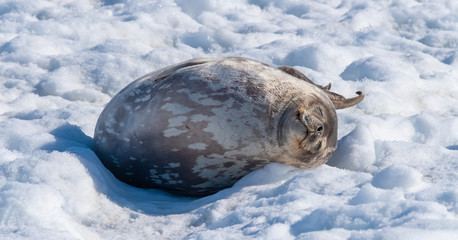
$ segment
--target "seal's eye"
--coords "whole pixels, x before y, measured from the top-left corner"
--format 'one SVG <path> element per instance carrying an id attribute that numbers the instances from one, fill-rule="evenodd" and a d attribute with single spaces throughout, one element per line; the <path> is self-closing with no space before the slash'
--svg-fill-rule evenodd
<path id="1" fill-rule="evenodd" d="M 316 111 L 319 115 L 320 116 L 323 118 L 324 116 L 323 111 L 321 107 L 317 107 L 317 110 Z"/>

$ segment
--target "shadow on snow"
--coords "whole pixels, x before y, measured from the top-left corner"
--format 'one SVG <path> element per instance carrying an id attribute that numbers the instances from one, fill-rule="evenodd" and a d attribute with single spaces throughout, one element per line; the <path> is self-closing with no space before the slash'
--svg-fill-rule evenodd
<path id="1" fill-rule="evenodd" d="M 96 190 L 105 195 L 111 200 L 120 206 L 129 208 L 134 211 L 155 215 L 162 215 L 182 213 L 191 211 L 213 202 L 219 199 L 226 198 L 238 191 L 236 187 L 224 190 L 212 195 L 201 198 L 184 197 L 171 194 L 162 190 L 156 189 L 142 189 L 125 184 L 113 176 L 104 166 L 93 151 L 92 138 L 88 136 L 76 125 L 66 124 L 57 128 L 50 132 L 55 138 L 55 142 L 43 146 L 41 150 L 65 152 L 70 153 L 77 157 L 81 163 L 85 166 L 94 183 Z"/>

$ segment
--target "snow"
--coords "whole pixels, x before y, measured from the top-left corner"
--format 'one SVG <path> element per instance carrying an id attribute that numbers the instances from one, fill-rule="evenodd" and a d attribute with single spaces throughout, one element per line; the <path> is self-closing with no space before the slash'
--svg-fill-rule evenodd
<path id="1" fill-rule="evenodd" d="M 199 1 L 169 0 L 146 1 L 136 0 L 2 0 L 0 8 L 0 239 L 454 239 L 458 239 L 458 29 L 458 2 L 454 0 L 398 0 L 374 1 L 352 0 L 277 1 L 269 0 Z M 101 164 L 92 150 L 92 136 L 97 119 L 105 104 L 125 85 L 151 71 L 192 58 L 238 56 L 252 58 L 269 64 L 294 66 L 321 86 L 331 82 L 334 91 L 351 98 L 358 89 L 366 93 L 366 99 L 354 108 L 339 110 L 339 145 L 329 164 L 313 169 L 299 169 L 279 164 L 271 164 L 248 175 L 230 188 L 204 198 L 179 197 L 159 190 L 143 190 L 128 186 L 115 179 Z M 203 147 L 199 142 L 189 147 Z"/>

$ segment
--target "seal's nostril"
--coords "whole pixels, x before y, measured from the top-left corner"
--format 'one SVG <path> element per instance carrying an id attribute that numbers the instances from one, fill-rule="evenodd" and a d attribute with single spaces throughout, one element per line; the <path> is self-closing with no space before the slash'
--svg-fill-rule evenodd
<path id="1" fill-rule="evenodd" d="M 322 125 L 319 125 L 316 130 L 318 132 L 322 132 L 324 128 L 323 127 Z"/>

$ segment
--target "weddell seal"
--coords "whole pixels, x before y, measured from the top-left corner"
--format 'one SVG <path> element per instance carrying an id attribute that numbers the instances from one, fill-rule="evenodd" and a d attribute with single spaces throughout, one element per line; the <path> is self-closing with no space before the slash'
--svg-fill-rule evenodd
<path id="1" fill-rule="evenodd" d="M 120 91 L 105 107 L 98 120 L 94 135 L 94 150 L 104 165 L 109 170 L 121 181 L 140 188 L 161 188 L 174 193 L 191 196 L 205 196 L 231 186 L 248 173 L 272 162 L 276 162 L 302 168 L 311 168 L 325 163 L 337 147 L 337 118 L 335 110 L 352 106 L 364 99 L 363 92 L 357 92 L 358 96 L 348 99 L 329 91 L 330 85 L 324 87 L 316 85 L 296 69 L 285 66 L 275 68 L 256 61 L 244 58 L 218 58 L 216 59 L 194 59 L 161 69 L 139 78 Z"/>

